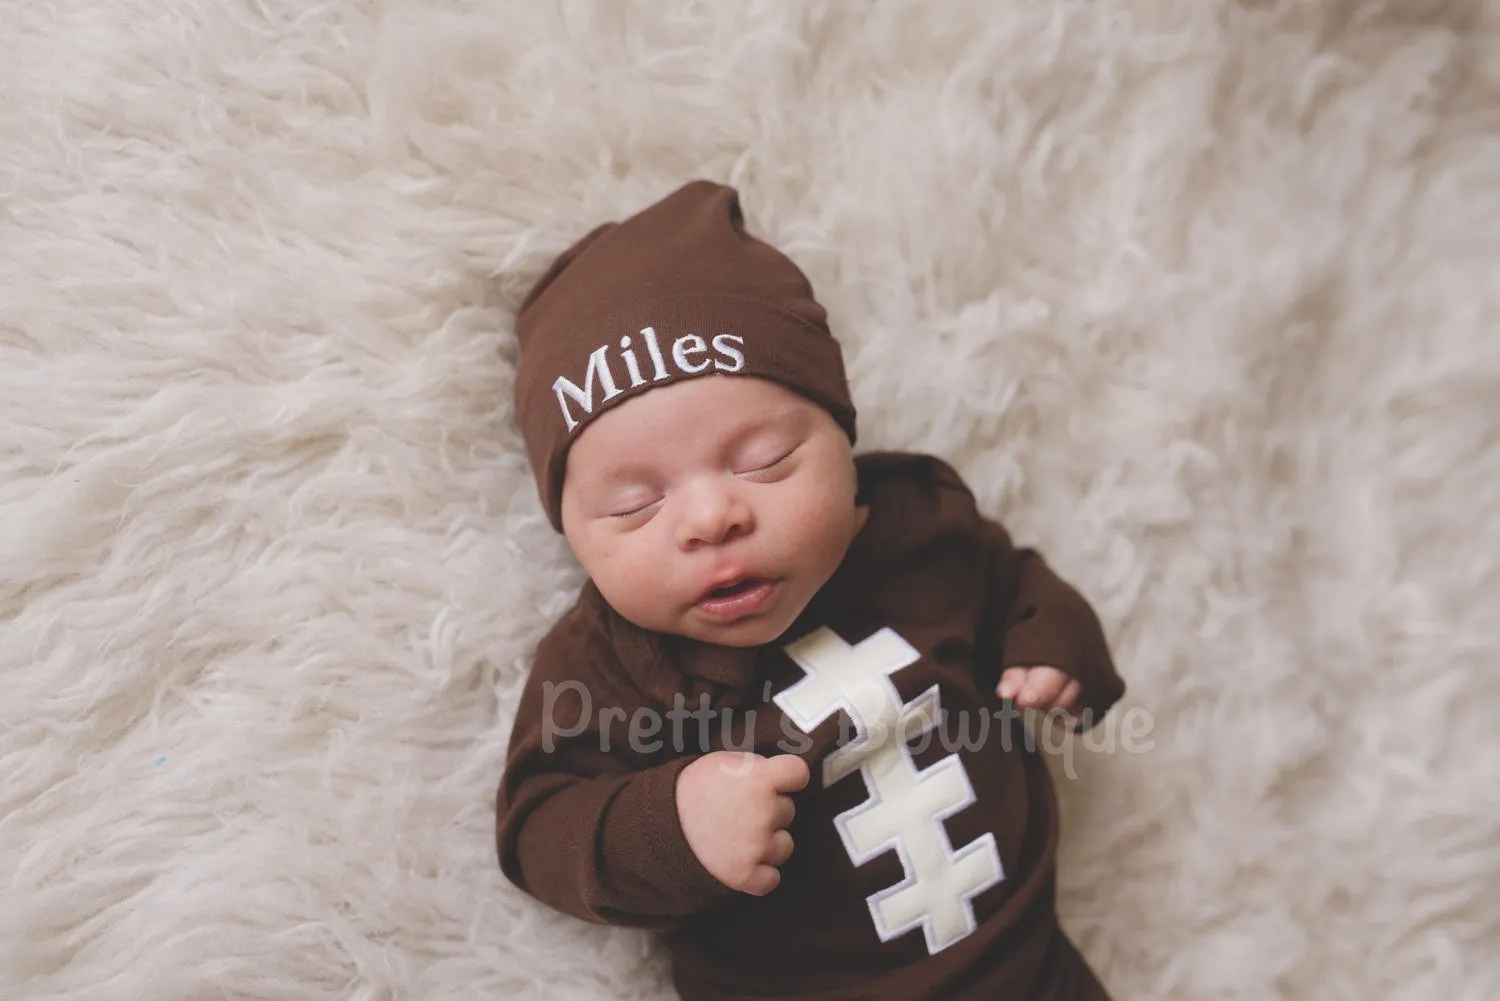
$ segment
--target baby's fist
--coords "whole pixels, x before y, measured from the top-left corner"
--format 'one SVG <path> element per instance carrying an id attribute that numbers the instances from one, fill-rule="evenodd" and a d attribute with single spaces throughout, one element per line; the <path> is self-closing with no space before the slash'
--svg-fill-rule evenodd
<path id="1" fill-rule="evenodd" d="M 999 698 L 1010 699 L 1020 708 L 1033 708 L 1046 712 L 1053 710 L 1061 711 L 1070 727 L 1077 727 L 1078 721 L 1074 714 L 1081 692 L 1079 682 L 1060 670 L 1052 667 L 1039 666 L 1035 667 L 1012 667 L 1003 672 L 997 688 Z"/>
<path id="2" fill-rule="evenodd" d="M 677 809 L 687 843 L 707 871 L 727 887 L 755 895 L 764 895 L 776 887 L 781 879 L 779 869 L 793 853 L 792 837 L 787 831 L 796 810 L 789 794 L 805 787 L 811 776 L 807 764 L 795 755 L 783 754 L 768 758 L 753 753 L 718 751 L 705 755 L 681 770 L 676 789 Z"/>

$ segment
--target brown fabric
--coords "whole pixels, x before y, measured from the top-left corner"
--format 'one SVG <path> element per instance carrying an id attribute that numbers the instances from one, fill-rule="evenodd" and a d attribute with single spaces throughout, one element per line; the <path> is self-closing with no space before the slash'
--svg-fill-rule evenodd
<path id="1" fill-rule="evenodd" d="M 788 257 L 746 232 L 738 194 L 731 188 L 701 180 L 689 183 L 626 220 L 599 225 L 559 256 L 534 286 L 518 311 L 516 330 L 520 350 L 515 387 L 515 405 L 543 504 L 555 529 L 562 531 L 560 501 L 567 451 L 574 439 L 601 413 L 655 387 L 690 378 L 721 373 L 764 377 L 781 383 L 826 408 L 854 442 L 857 425 L 840 349 L 805 275 Z"/>
<path id="2" fill-rule="evenodd" d="M 645 632 L 613 613 L 589 583 L 573 608 L 541 642 L 511 737 L 510 757 L 497 794 L 497 845 L 501 869 L 516 885 L 557 910 L 585 920 L 646 928 L 661 933 L 672 955 L 675 985 L 685 1001 L 767 998 L 854 1001 L 1105 1000 L 1106 993 L 1059 926 L 1054 909 L 1058 814 L 1053 785 L 1040 752 L 1029 746 L 1015 712 L 993 694 L 1000 671 L 1009 666 L 1055 665 L 1079 679 L 1089 719 L 1096 724 L 1124 693 L 1099 622 L 1084 599 L 1033 551 L 1015 547 L 1003 527 L 978 512 L 973 497 L 949 466 L 933 457 L 882 452 L 857 458 L 861 498 L 871 515 L 837 572 L 783 637 L 758 649 L 731 649 Z M 853 645 L 889 626 L 921 656 L 890 674 L 902 700 L 914 700 L 936 685 L 946 718 L 937 736 L 910 755 L 919 770 L 956 753 L 972 786 L 975 801 L 941 820 L 954 852 L 992 835 L 1004 878 L 971 898 L 974 930 L 931 954 L 921 928 L 881 941 L 866 898 L 903 881 L 907 873 L 898 852 L 886 851 L 854 865 L 834 818 L 871 800 L 858 771 L 823 785 L 823 762 L 852 735 L 842 711 L 803 732 L 773 700 L 805 676 L 783 647 L 821 626 Z M 708 750 L 725 749 L 802 754 L 814 778 L 796 798 L 795 851 L 777 889 L 762 898 L 730 891 L 711 876 L 688 849 L 675 810 L 675 780 L 681 768 Z"/>

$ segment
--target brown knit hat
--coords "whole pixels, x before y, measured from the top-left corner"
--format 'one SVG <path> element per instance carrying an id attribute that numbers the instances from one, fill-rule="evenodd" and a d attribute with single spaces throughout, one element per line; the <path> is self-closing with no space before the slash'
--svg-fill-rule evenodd
<path id="1" fill-rule="evenodd" d="M 698 376 L 722 373 L 766 377 L 806 396 L 827 410 L 854 443 L 855 415 L 839 345 L 830 333 L 824 308 L 815 301 L 809 281 L 792 260 L 746 232 L 736 191 L 701 179 L 688 184 L 630 218 L 597 226 L 555 260 L 522 302 L 515 327 L 520 349 L 514 400 L 541 498 L 554 529 L 562 531 L 561 498 L 568 447 L 600 413 L 655 387 Z"/>

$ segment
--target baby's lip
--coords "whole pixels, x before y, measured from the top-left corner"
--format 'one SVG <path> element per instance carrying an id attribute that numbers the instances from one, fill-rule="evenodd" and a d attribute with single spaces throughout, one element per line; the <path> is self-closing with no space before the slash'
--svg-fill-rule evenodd
<path id="1" fill-rule="evenodd" d="M 715 576 L 699 593 L 693 603 L 698 604 L 714 597 L 713 592 L 722 588 L 747 581 L 771 583 L 778 579 L 771 576 L 748 570 L 738 570 L 731 572 L 726 572 Z"/>
<path id="2" fill-rule="evenodd" d="M 746 586 L 734 588 L 729 594 L 713 595 L 711 592 L 693 606 L 695 613 L 718 625 L 726 626 L 751 616 L 763 613 L 773 599 L 777 582 L 763 577 L 746 576 L 739 579 Z"/>

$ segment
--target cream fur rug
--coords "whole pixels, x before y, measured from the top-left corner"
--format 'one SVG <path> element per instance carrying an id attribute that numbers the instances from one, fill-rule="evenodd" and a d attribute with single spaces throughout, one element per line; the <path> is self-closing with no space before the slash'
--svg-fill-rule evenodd
<path id="1" fill-rule="evenodd" d="M 862 447 L 935 450 L 1099 604 L 1150 735 L 1132 751 L 1053 747 L 1065 808 L 1064 921 L 1119 999 L 1491 1000 L 1500 995 L 1500 664 L 1500 0 L 1086 0 L 896 3 L 462 2 L 458 0 L 9 0 L 0 37 L 0 997 L 8 999 L 668 999 L 663 962 L 644 938 L 555 917 L 508 887 L 494 863 L 492 798 L 529 649 L 581 581 L 563 543 L 544 526 L 510 412 L 513 307 L 550 257 L 596 222 L 630 213 L 694 175 L 738 184 L 752 225 L 803 264 L 833 314 L 861 404 Z"/>

